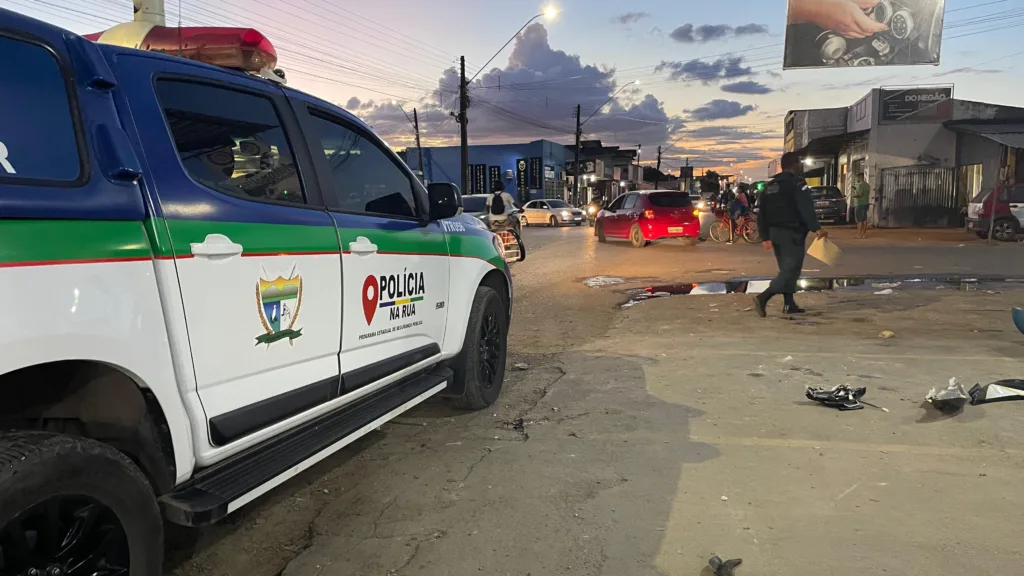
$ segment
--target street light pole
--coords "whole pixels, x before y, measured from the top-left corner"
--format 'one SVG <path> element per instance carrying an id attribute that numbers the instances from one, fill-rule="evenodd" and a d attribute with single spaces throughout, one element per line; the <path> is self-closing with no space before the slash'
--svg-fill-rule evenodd
<path id="1" fill-rule="evenodd" d="M 581 121 L 580 123 L 581 108 L 578 103 L 575 112 L 576 125 L 575 136 L 574 173 L 572 197 L 572 201 L 578 205 L 579 203 L 580 154 L 581 130 Z"/>
<path id="2" fill-rule="evenodd" d="M 467 126 L 468 122 L 467 111 L 469 104 L 469 100 L 467 91 L 468 87 L 468 83 L 466 79 L 465 64 L 465 57 L 460 55 L 460 74 L 459 107 L 458 121 L 460 125 L 461 171 L 461 192 L 464 194 L 468 193 L 469 171 L 468 131 Z"/>
<path id="3" fill-rule="evenodd" d="M 418 156 L 418 160 L 421 182 L 426 182 L 425 168 L 423 162 L 423 157 L 418 120 L 418 116 L 416 108 L 414 108 L 413 115 Z"/>
<path id="4" fill-rule="evenodd" d="M 468 121 L 467 112 L 469 105 L 468 87 L 505 48 L 530 24 L 537 19 L 545 16 L 552 18 L 557 14 L 557 10 L 549 6 L 540 14 L 536 15 L 527 21 L 472 77 L 467 80 L 465 68 L 465 56 L 460 56 L 459 112 L 457 119 L 460 124 L 460 137 L 462 184 L 462 194 L 467 192 L 470 177 L 469 172 L 468 131 L 467 127 Z"/>

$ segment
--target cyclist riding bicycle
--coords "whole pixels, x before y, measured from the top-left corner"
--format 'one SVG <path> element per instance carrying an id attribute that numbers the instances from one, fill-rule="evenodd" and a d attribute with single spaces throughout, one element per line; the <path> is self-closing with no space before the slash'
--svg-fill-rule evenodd
<path id="1" fill-rule="evenodd" d="M 515 208 L 519 208 L 513 197 L 505 191 L 503 183 L 499 180 L 493 181 L 493 194 L 487 200 L 487 213 L 489 228 L 504 227 L 508 225 L 509 216 Z"/>

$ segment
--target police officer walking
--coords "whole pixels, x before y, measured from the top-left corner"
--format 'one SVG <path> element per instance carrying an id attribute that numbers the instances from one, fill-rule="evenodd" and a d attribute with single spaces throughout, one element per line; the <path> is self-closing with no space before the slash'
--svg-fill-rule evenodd
<path id="1" fill-rule="evenodd" d="M 791 314 L 806 312 L 797 306 L 793 296 L 796 291 L 804 260 L 806 235 L 814 231 L 819 238 L 827 238 L 827 233 L 817 221 L 808 186 L 801 176 L 801 159 L 796 152 L 787 152 L 782 156 L 781 163 L 782 172 L 775 176 L 766 186 L 759 199 L 758 228 L 766 251 L 774 251 L 778 266 L 779 272 L 766 290 L 754 298 L 754 308 L 759 316 L 766 317 L 766 307 L 770 299 L 778 293 L 784 296 L 784 314 Z"/>

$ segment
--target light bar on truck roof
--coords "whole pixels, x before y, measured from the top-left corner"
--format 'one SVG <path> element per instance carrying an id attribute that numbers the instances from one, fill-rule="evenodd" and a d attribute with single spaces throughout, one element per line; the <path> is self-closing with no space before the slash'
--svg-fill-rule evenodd
<path id="1" fill-rule="evenodd" d="M 139 22 L 130 22 L 116 26 L 105 32 L 85 35 L 87 39 L 97 42 L 123 46 L 181 57 L 221 67 L 239 70 L 261 75 L 283 83 L 283 73 L 274 69 L 278 63 L 276 49 L 265 35 L 251 28 L 209 27 L 168 27 Z"/>

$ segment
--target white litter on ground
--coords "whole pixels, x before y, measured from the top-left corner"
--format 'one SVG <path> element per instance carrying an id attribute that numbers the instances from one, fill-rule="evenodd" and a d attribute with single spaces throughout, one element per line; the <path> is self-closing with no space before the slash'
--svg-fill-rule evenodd
<path id="1" fill-rule="evenodd" d="M 626 281 L 622 278 L 599 276 L 597 277 L 589 278 L 584 280 L 584 284 L 589 287 L 593 288 L 624 283 Z"/>
<path id="2" fill-rule="evenodd" d="M 887 288 L 887 289 L 875 292 L 874 294 L 877 295 L 890 295 L 894 294 L 894 292 L 891 288 Z"/>

